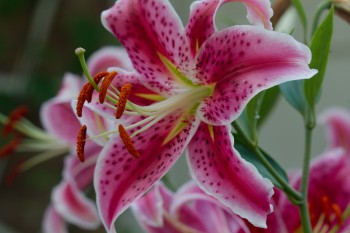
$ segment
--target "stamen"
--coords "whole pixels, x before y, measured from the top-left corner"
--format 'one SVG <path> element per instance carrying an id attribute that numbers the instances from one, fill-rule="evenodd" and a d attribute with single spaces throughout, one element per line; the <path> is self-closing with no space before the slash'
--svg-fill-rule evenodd
<path id="1" fill-rule="evenodd" d="M 112 81 L 117 74 L 118 73 L 114 71 L 112 72 L 111 72 L 106 76 L 102 82 L 101 87 L 100 85 L 99 99 L 100 103 L 103 103 L 105 99 L 107 92 L 108 88 L 110 85 Z"/>
<path id="2" fill-rule="evenodd" d="M 103 77 L 107 76 L 110 73 L 106 72 L 102 72 L 98 73 L 98 74 L 93 77 L 95 78 L 93 78 L 95 83 L 97 84 L 95 85 L 98 85 L 100 81 L 101 81 Z M 90 84 L 88 89 L 86 95 L 86 99 L 89 104 L 92 100 L 92 93 L 93 95 L 94 88 L 91 84 L 92 83 L 88 83 Z"/>
<path id="3" fill-rule="evenodd" d="M 118 127 L 119 131 L 119 134 L 123 142 L 126 147 L 126 148 L 131 155 L 135 158 L 139 158 L 140 156 L 139 152 L 136 150 L 134 146 L 130 137 L 124 127 L 120 124 Z"/>
<path id="4" fill-rule="evenodd" d="M 0 158 L 10 154 L 16 149 L 21 142 L 22 140 L 22 136 L 21 134 L 17 134 L 14 139 L 7 144 L 2 148 L 0 150 Z"/>
<path id="5" fill-rule="evenodd" d="M 78 134 L 77 141 L 77 145 L 76 150 L 78 157 L 81 162 L 84 162 L 85 158 L 84 150 L 86 137 L 86 133 L 87 129 L 86 125 L 83 125 L 80 129 Z"/>
<path id="6" fill-rule="evenodd" d="M 125 109 L 126 104 L 130 93 L 131 92 L 132 84 L 128 83 L 121 88 L 119 99 L 116 114 L 115 113 L 116 119 L 119 119 L 122 115 Z"/>
<path id="7" fill-rule="evenodd" d="M 7 123 L 4 125 L 3 132 L 3 136 L 6 136 L 13 131 L 14 127 L 14 126 L 16 123 L 17 122 L 27 114 L 29 110 L 28 109 L 26 106 L 20 106 L 10 112 Z"/>
<path id="8" fill-rule="evenodd" d="M 341 225 L 342 223 L 342 212 L 340 206 L 337 204 L 332 204 L 331 207 L 332 209 L 335 214 L 337 221 L 338 225 Z"/>
<path id="9" fill-rule="evenodd" d="M 325 214 L 325 221 L 328 223 L 326 224 L 330 224 L 330 207 L 329 198 L 326 196 L 322 196 L 321 200 L 322 206 L 322 208 Z"/>
<path id="10" fill-rule="evenodd" d="M 89 82 L 84 85 L 78 97 L 78 102 L 76 108 L 77 113 L 78 117 L 80 117 L 82 116 L 82 112 L 85 101 L 86 101 L 89 103 L 91 102 L 94 89 L 93 85 Z M 93 78 L 94 82 L 96 85 L 100 82 L 102 78 L 108 74 L 108 72 L 100 72 Z"/>

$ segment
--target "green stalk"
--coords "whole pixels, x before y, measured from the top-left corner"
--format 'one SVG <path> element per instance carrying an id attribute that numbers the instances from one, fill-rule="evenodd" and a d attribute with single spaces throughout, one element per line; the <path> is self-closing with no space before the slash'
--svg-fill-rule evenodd
<path id="1" fill-rule="evenodd" d="M 320 19 L 322 14 L 325 9 L 329 9 L 331 5 L 330 1 L 328 0 L 324 0 L 326 1 L 321 2 L 318 6 L 315 13 L 313 20 L 312 29 L 311 34 L 312 32 L 311 36 L 313 36 L 317 29 L 319 24 Z"/>
<path id="2" fill-rule="evenodd" d="M 311 151 L 312 133 L 314 126 L 311 122 L 311 126 L 309 123 L 306 127 L 305 146 L 305 150 L 303 168 L 302 178 L 300 190 L 304 200 L 303 201 L 299 206 L 299 210 L 300 212 L 303 231 L 305 233 L 312 233 L 312 231 L 309 213 L 308 206 L 308 189 L 309 171 L 311 155 Z"/>
<path id="3" fill-rule="evenodd" d="M 257 144 L 251 141 L 236 122 L 233 122 L 233 125 L 237 132 L 243 137 L 246 142 L 254 151 L 258 158 L 275 179 L 279 182 L 283 189 L 283 190 L 291 200 L 298 202 L 302 199 L 302 195 L 287 183 L 278 173 L 268 161 L 258 147 Z"/>

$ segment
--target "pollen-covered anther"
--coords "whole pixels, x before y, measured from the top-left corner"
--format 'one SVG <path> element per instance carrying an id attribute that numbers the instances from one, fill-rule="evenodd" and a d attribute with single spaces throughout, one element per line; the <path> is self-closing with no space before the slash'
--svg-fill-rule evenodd
<path id="1" fill-rule="evenodd" d="M 92 99 L 92 95 L 94 90 L 94 87 L 90 84 L 92 83 L 86 83 L 81 90 L 79 95 L 78 98 L 77 107 L 76 105 L 76 110 L 78 117 L 80 117 L 82 116 L 82 112 L 85 101 L 86 101 L 89 103 L 90 103 Z M 95 83 L 98 84 L 102 79 L 104 77 L 109 74 L 107 73 L 109 72 L 100 72 L 93 78 Z"/>
<path id="2" fill-rule="evenodd" d="M 113 72 L 108 73 L 108 75 L 104 78 L 100 87 L 99 98 L 99 102 L 102 103 L 104 102 L 107 92 L 108 89 L 115 76 L 117 75 L 117 72 L 113 71 Z"/>
<path id="3" fill-rule="evenodd" d="M 85 154 L 84 150 L 85 146 L 86 134 L 87 129 L 86 125 L 83 125 L 80 129 L 78 134 L 77 141 L 77 145 L 76 149 L 77 155 L 80 161 L 83 162 L 85 161 Z"/>
<path id="4" fill-rule="evenodd" d="M 21 134 L 17 134 L 14 138 L 13 140 L 12 140 L 0 149 L 0 158 L 10 154 L 14 151 L 21 142 L 22 140 L 22 136 Z"/>
<path id="5" fill-rule="evenodd" d="M 6 136 L 13 131 L 14 125 L 20 120 L 28 113 L 29 109 L 25 106 L 20 106 L 10 112 L 7 123 L 4 125 L 3 130 L 3 136 Z"/>
<path id="6" fill-rule="evenodd" d="M 116 119 L 119 119 L 122 115 L 125 109 L 127 101 L 131 91 L 132 85 L 133 84 L 127 83 L 121 89 L 119 99 L 115 116 L 116 116 Z"/>
<path id="7" fill-rule="evenodd" d="M 336 218 L 338 225 L 341 225 L 343 220 L 342 217 L 343 214 L 342 213 L 340 206 L 337 204 L 332 204 L 331 207 L 336 217 Z"/>
<path id="8" fill-rule="evenodd" d="M 119 131 L 119 134 L 126 148 L 131 155 L 135 158 L 139 158 L 140 156 L 139 152 L 136 150 L 133 144 L 132 140 L 123 126 L 120 124 L 118 127 Z"/>

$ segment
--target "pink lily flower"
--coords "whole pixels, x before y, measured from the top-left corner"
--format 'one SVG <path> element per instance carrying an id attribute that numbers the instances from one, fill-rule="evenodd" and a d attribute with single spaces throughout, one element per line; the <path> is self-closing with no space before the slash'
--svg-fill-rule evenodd
<path id="1" fill-rule="evenodd" d="M 261 176 L 253 165 L 243 160 L 238 152 L 233 148 L 234 140 L 231 134 L 231 124 L 240 114 L 250 99 L 259 92 L 286 81 L 309 78 L 317 72 L 308 68 L 311 57 L 310 50 L 288 35 L 267 30 L 271 28 L 270 18 L 272 13 L 269 0 L 242 0 L 248 10 L 248 20 L 258 26 L 233 26 L 217 32 L 213 21 L 218 8 L 227 1 L 211 0 L 197 1 L 192 4 L 189 23 L 184 27 L 167 0 L 118 0 L 112 8 L 102 13 L 103 25 L 117 37 L 127 50 L 135 71 L 128 72 L 118 69 L 117 81 L 113 81 L 107 93 L 107 101 L 102 104 L 92 102 L 89 109 L 108 120 L 113 120 L 115 126 L 111 129 L 107 127 L 100 137 L 108 137 L 108 141 L 98 159 L 94 179 L 98 208 L 104 225 L 108 232 L 115 232 L 113 224 L 117 217 L 135 200 L 143 194 L 168 171 L 182 153 L 188 148 L 188 162 L 192 175 L 201 188 L 227 206 L 235 213 L 259 227 L 266 227 L 266 215 L 271 212 L 270 199 L 273 192 L 272 183 Z M 119 119 L 121 110 L 121 106 L 125 106 L 126 110 L 119 120 L 115 120 L 114 113 L 117 109 Z M 131 98 L 153 100 L 147 104 L 139 104 Z M 97 127 L 86 122 L 87 129 Z"/>
<path id="2" fill-rule="evenodd" d="M 188 182 L 179 189 L 175 194 L 170 191 L 161 183 L 156 184 L 149 192 L 139 199 L 131 206 L 135 217 L 146 232 L 153 233 L 183 233 L 187 232 L 200 233 L 210 233 L 214 232 L 227 233 L 248 233 L 250 232 L 244 221 L 239 217 L 235 215 L 228 209 L 221 205 L 217 200 L 203 192 L 194 182 Z"/>
<path id="3" fill-rule="evenodd" d="M 309 184 L 308 201 L 311 221 L 314 233 L 345 233 L 350 232 L 350 179 L 350 113 L 341 108 L 333 108 L 323 113 L 320 118 L 322 122 L 326 124 L 329 144 L 328 150 L 311 162 Z M 273 213 L 268 216 L 267 224 L 268 228 L 264 230 L 252 227 L 251 231 L 254 233 L 267 232 L 271 233 L 288 232 L 302 232 L 299 211 L 294 205 L 290 203 L 285 195 L 276 189 L 278 196 L 274 199 L 276 203 Z M 301 174 L 298 170 L 290 175 L 290 182 L 296 188 L 300 187 L 301 179 Z"/>

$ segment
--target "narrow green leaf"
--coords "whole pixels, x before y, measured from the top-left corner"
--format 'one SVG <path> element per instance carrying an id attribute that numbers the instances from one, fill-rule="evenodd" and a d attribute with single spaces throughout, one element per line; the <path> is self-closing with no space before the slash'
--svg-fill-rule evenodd
<path id="1" fill-rule="evenodd" d="M 319 98 L 320 91 L 323 81 L 328 61 L 328 59 L 331 43 L 333 31 L 333 19 L 334 11 L 333 6 L 324 20 L 318 28 L 312 38 L 311 42 L 310 47 L 312 54 L 312 60 L 310 64 L 310 67 L 318 70 L 318 73 L 313 77 L 311 79 L 305 80 L 305 94 L 308 102 L 313 109 Z"/>
<path id="2" fill-rule="evenodd" d="M 296 110 L 300 112 L 302 116 L 304 116 L 307 108 L 308 108 L 308 104 L 307 100 L 305 96 L 304 84 L 304 80 L 294 80 L 296 81 L 291 81 L 284 83 L 279 86 L 281 91 L 281 92 L 289 104 L 291 104 Z"/>
<path id="3" fill-rule="evenodd" d="M 307 41 L 307 19 L 305 11 L 303 6 L 300 0 L 294 0 L 290 1 L 292 2 L 297 11 L 303 27 L 304 39 L 305 44 Z"/>
<path id="4" fill-rule="evenodd" d="M 260 108 L 258 123 L 258 127 L 261 126 L 264 121 L 271 112 L 277 103 L 278 98 L 279 100 L 280 92 L 278 86 L 276 86 L 266 90 Z"/>
<path id="5" fill-rule="evenodd" d="M 256 143 L 258 139 L 257 130 L 257 122 L 259 118 L 260 107 L 264 96 L 264 92 L 261 92 L 252 99 L 249 102 L 241 115 L 236 121 L 243 130 L 244 132 L 249 138 L 251 140 Z"/>
<path id="6" fill-rule="evenodd" d="M 260 161 L 257 157 L 253 151 L 248 148 L 238 140 L 237 141 L 238 136 L 235 136 L 236 141 L 234 146 L 237 151 L 241 154 L 242 158 L 254 165 L 262 176 L 265 178 L 269 179 L 276 187 L 281 188 L 283 187 L 280 184 L 271 174 Z M 267 152 L 262 151 L 264 155 L 269 162 L 284 180 L 288 183 L 288 177 L 284 169 L 270 156 L 266 153 Z"/>

